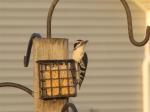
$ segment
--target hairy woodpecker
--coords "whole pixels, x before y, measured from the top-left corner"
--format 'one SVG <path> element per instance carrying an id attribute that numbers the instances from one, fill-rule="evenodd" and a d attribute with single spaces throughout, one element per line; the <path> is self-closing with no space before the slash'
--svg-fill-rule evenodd
<path id="1" fill-rule="evenodd" d="M 77 82 L 79 85 L 79 90 L 84 79 L 87 67 L 88 62 L 88 58 L 86 53 L 85 50 L 86 45 L 88 41 L 86 40 L 87 41 L 81 40 L 77 40 L 75 44 L 74 42 L 74 47 L 72 55 L 72 59 L 74 59 L 76 63 L 76 68 L 77 72 L 76 76 Z"/>

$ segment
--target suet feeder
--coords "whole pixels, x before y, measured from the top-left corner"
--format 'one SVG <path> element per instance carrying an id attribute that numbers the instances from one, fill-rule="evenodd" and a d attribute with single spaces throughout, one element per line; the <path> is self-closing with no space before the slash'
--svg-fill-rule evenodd
<path id="1" fill-rule="evenodd" d="M 73 76 L 75 76 L 76 72 L 75 65 L 75 61 L 73 60 L 39 60 L 38 62 L 37 60 L 39 72 L 39 80 L 40 82 L 39 86 L 40 90 L 40 98 L 44 100 L 52 99 L 61 98 L 75 97 L 77 95 L 77 91 L 75 82 Z"/>

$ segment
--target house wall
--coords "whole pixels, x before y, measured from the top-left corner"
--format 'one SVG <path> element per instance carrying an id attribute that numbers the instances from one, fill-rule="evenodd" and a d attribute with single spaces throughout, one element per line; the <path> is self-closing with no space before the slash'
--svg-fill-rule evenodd
<path id="1" fill-rule="evenodd" d="M 88 39 L 89 41 L 87 48 L 87 52 L 89 57 L 89 64 L 85 80 L 77 98 L 71 98 L 71 101 L 75 103 L 79 111 L 86 112 L 142 112 L 142 63 L 144 52 L 144 48 L 139 48 L 131 45 L 128 38 L 126 17 L 124 9 L 119 0 L 60 0 L 60 1 L 54 13 L 52 25 L 52 37 L 69 38 L 70 44 L 70 52 L 72 48 L 73 42 L 77 39 Z M 35 32 L 41 33 L 46 38 L 46 18 L 51 0 L 0 0 L 0 82 L 10 81 L 22 84 L 32 89 L 33 88 L 32 75 L 32 62 L 29 68 L 23 68 L 23 58 L 25 54 L 30 35 Z M 33 112 L 33 99 L 27 94 L 20 90 L 12 88 L 0 88 L 0 112 Z M 145 13 L 130 0 L 127 0 L 132 10 L 135 36 L 137 40 L 141 40 L 145 32 L 145 24 L 143 24 L 145 20 Z"/>

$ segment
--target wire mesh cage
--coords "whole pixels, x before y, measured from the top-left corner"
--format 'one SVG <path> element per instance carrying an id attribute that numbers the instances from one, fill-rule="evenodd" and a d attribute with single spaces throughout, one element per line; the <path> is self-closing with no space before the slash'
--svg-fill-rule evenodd
<path id="1" fill-rule="evenodd" d="M 58 98 L 75 97 L 77 94 L 77 92 L 75 80 L 76 80 L 74 76 L 76 75 L 75 62 L 74 60 L 39 60 L 38 62 L 37 60 L 39 72 L 39 79 L 40 93 L 41 99 L 45 100 Z"/>

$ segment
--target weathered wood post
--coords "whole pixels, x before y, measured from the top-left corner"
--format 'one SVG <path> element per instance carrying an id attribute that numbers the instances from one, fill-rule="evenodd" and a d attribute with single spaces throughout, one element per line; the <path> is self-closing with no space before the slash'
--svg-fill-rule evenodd
<path id="1" fill-rule="evenodd" d="M 67 68 L 63 69 L 67 71 L 61 71 L 60 73 L 60 65 L 58 65 L 58 73 L 57 70 L 55 75 L 58 74 L 59 84 L 59 89 L 56 91 L 60 90 L 59 91 L 58 93 L 62 95 L 62 97 L 55 99 L 51 99 L 45 100 L 41 98 L 41 92 L 44 91 L 45 93 L 45 90 L 42 90 L 41 85 L 43 86 L 44 85 L 46 90 L 46 94 L 51 94 L 53 97 L 53 89 L 51 88 L 53 85 L 53 76 L 54 71 L 51 70 L 51 64 L 49 65 L 48 66 L 50 70 L 45 72 L 47 73 L 48 71 L 48 78 L 42 78 L 42 79 L 43 82 L 43 79 L 45 84 L 41 83 L 41 73 L 43 77 L 44 74 L 39 71 L 39 63 L 37 63 L 37 61 L 50 60 L 64 60 L 68 59 L 68 39 L 58 38 L 52 38 L 51 35 L 51 25 L 52 15 L 55 8 L 59 0 L 53 0 L 48 13 L 47 24 L 47 38 L 41 38 L 41 35 L 39 34 L 32 34 L 31 38 L 30 38 L 26 55 L 24 58 L 24 66 L 27 67 L 29 63 L 30 56 L 32 45 L 33 43 L 33 76 L 34 88 L 33 92 L 34 100 L 34 112 L 58 112 L 65 111 L 70 107 L 72 108 L 74 112 L 77 112 L 77 110 L 74 104 L 70 103 L 68 103 L 69 95 L 74 96 L 76 96 L 76 84 L 73 84 L 73 79 L 71 79 L 70 75 L 73 74 L 73 70 L 75 73 L 75 71 L 72 67 L 71 68 L 72 64 L 70 66 L 67 62 L 67 65 L 63 66 Z M 63 79 L 66 82 L 62 84 L 61 85 L 60 81 L 61 80 Z M 67 76 L 68 80 L 67 81 L 65 76 L 65 78 L 62 78 L 63 74 Z M 62 86 L 65 90 L 63 92 Z M 47 66 L 48 65 L 45 65 L 45 69 Z M 68 71 L 68 69 L 70 70 L 72 71 Z M 63 62 L 66 63 L 67 61 Z M 65 92 L 65 94 L 62 93 Z M 48 85 L 47 83 L 48 81 Z M 65 95 L 66 93 L 66 97 Z M 67 95 L 68 93 L 68 97 Z"/>
<path id="2" fill-rule="evenodd" d="M 66 59 L 68 58 L 68 41 L 67 39 L 59 38 L 42 38 L 38 39 L 38 38 L 33 40 L 33 71 L 34 89 L 34 103 L 35 109 L 34 107 L 34 112 L 61 112 L 61 111 L 63 107 L 67 101 L 67 97 L 66 99 L 60 99 L 44 100 L 40 99 L 39 81 L 38 69 L 38 65 L 37 65 L 36 61 L 41 60 L 43 60 Z"/>

